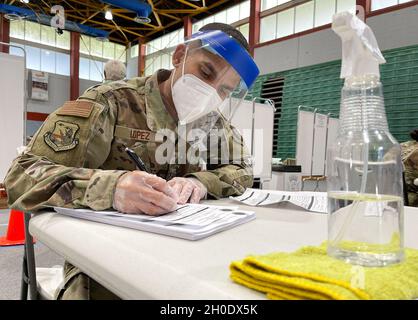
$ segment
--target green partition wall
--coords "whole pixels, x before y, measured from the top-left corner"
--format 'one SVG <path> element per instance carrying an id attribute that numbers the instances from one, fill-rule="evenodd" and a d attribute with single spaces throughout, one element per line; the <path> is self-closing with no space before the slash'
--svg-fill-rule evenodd
<path id="1" fill-rule="evenodd" d="M 285 78 L 280 120 L 277 119 L 274 141 L 278 144 L 277 153 L 272 155 L 283 159 L 295 157 L 296 143 L 297 109 L 301 105 L 316 108 L 322 113 L 331 113 L 338 116 L 340 104 L 340 97 L 343 81 L 339 78 L 340 74 L 341 60 L 280 72 L 263 75 L 259 77 L 250 92 L 250 96 L 261 96 L 263 84 L 266 80 L 280 76 Z M 409 132 L 413 129 L 418 128 L 418 45 L 383 51 L 387 63 L 381 66 L 381 78 L 384 88 L 385 106 L 391 132 L 400 143 L 409 140 Z"/>

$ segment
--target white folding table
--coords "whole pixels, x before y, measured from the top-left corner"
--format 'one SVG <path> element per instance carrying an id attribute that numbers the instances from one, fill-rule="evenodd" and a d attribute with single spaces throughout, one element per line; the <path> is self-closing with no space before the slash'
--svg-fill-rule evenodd
<path id="1" fill-rule="evenodd" d="M 275 207 L 257 207 L 239 206 L 243 209 L 256 211 L 256 219 L 247 223 L 198 241 L 191 241 L 125 228 L 72 218 L 52 212 L 37 214 L 30 220 L 29 229 L 33 236 L 88 275 L 123 299 L 264 299 L 265 295 L 232 282 L 229 277 L 229 266 L 232 261 L 242 259 L 250 254 L 264 254 L 277 251 L 293 251 L 305 245 L 318 245 L 327 238 L 327 215 L 308 212 L 290 205 L 282 204 Z M 418 208 L 405 207 L 405 246 L 418 248 Z M 230 200 L 217 200 L 216 205 L 238 205 Z M 206 202 L 213 204 L 214 200 Z"/>

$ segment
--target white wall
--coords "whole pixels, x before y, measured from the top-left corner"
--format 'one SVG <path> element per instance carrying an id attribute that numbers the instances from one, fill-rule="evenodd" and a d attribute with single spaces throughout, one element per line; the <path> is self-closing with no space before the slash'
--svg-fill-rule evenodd
<path id="1" fill-rule="evenodd" d="M 377 16 L 372 17 L 367 20 L 367 22 L 373 30 L 380 46 L 382 50 L 386 50 L 401 47 L 418 44 L 418 5 L 412 7 Z"/>
<path id="2" fill-rule="evenodd" d="M 22 145 L 24 140 L 24 107 L 25 65 L 24 58 L 3 53 L 0 53 L 0 94 L 1 98 L 0 103 L 0 127 L 2 131 L 2 136 L 0 139 L 0 182 L 2 182 L 11 163 L 17 154 L 16 149 Z"/>
<path id="3" fill-rule="evenodd" d="M 260 69 L 260 74 L 264 74 L 292 69 L 326 62 L 341 59 L 341 41 L 337 35 L 330 29 L 324 30 L 261 47 L 255 49 L 255 60 Z M 375 34 L 381 50 L 385 50 L 412 45 L 418 44 L 418 5 L 415 6 L 380 15 L 368 18 L 367 23 L 373 30 Z"/>
<path id="4" fill-rule="evenodd" d="M 48 101 L 42 101 L 30 99 L 28 98 L 27 103 L 27 108 L 28 112 L 33 112 L 49 114 L 51 113 L 61 106 L 67 101 L 70 100 L 70 77 L 54 74 L 49 74 L 49 81 L 48 85 L 49 97 Z M 41 121 L 35 121 L 27 120 L 27 135 L 31 136 L 35 133 L 42 123 Z M 98 82 L 88 80 L 80 79 L 79 90 L 79 96 L 88 88 L 98 83 Z M 28 97 L 30 96 L 30 83 L 28 79 Z"/>
<path id="5" fill-rule="evenodd" d="M 27 104 L 29 112 L 50 113 L 54 111 L 59 107 L 66 101 L 69 100 L 70 83 L 70 79 L 68 76 L 64 76 L 55 74 L 49 74 L 48 85 L 48 91 L 49 97 L 48 101 L 40 101 L 36 100 L 28 99 Z M 30 98 L 30 80 L 28 83 L 29 96 Z"/>
<path id="6" fill-rule="evenodd" d="M 86 90 L 92 86 L 97 84 L 100 82 L 94 81 L 83 79 L 79 79 L 79 95 L 82 95 L 84 92 Z"/>
<path id="7" fill-rule="evenodd" d="M 36 100 L 28 99 L 28 112 L 50 113 L 54 111 L 58 108 L 63 105 L 64 102 L 70 100 L 70 77 L 54 74 L 49 74 L 48 91 L 49 97 L 48 101 L 40 101 Z M 79 96 L 88 88 L 98 83 L 99 82 L 88 80 L 80 79 L 79 88 Z M 29 95 L 30 93 L 30 87 L 29 89 Z M 30 85 L 28 82 L 28 87 Z"/>

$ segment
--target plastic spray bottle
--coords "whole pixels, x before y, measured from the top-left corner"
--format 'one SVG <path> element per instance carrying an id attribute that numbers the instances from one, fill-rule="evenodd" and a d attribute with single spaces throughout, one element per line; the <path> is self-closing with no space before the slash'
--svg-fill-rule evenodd
<path id="1" fill-rule="evenodd" d="M 342 59 L 341 78 L 345 78 L 341 99 L 339 135 L 328 151 L 328 255 L 355 264 L 366 266 L 384 266 L 402 261 L 404 256 L 403 245 L 403 204 L 401 148 L 399 144 L 389 131 L 385 112 L 382 85 L 380 81 L 379 65 L 386 62 L 379 48 L 372 30 L 360 19 L 347 12 L 334 15 L 332 28 L 342 40 Z"/>

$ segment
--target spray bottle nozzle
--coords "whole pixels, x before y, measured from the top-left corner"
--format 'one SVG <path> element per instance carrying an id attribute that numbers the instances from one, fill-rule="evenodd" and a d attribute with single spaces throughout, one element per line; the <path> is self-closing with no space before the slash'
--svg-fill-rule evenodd
<path id="1" fill-rule="evenodd" d="M 341 78 L 346 78 L 354 76 L 373 75 L 380 76 L 379 65 L 386 62 L 379 48 L 375 37 L 372 30 L 362 21 L 358 17 L 346 12 L 334 14 L 333 19 L 332 28 L 337 35 L 339 35 L 342 40 L 342 57 Z"/>

